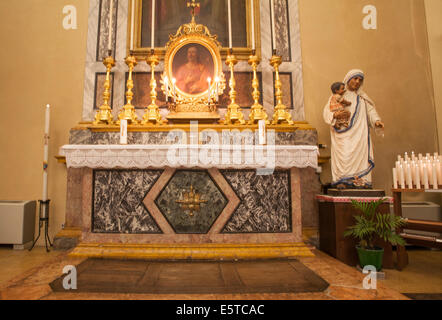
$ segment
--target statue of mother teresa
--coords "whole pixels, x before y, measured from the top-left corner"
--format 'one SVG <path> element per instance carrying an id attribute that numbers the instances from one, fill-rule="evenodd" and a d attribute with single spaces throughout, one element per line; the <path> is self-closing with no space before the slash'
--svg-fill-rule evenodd
<path id="1" fill-rule="evenodd" d="M 342 97 L 352 104 L 344 109 L 346 110 L 330 112 L 330 104 L 331 96 L 324 109 L 323 116 L 326 123 L 330 125 L 331 143 L 331 152 L 332 186 L 343 189 L 346 188 L 372 188 L 371 172 L 374 167 L 373 148 L 370 133 L 370 128 L 384 128 L 384 124 L 376 111 L 374 102 L 361 89 L 365 77 L 363 71 L 355 69 L 350 71 L 345 77 L 344 82 L 347 90 Z M 335 127 L 336 119 L 348 119 L 349 123 L 348 127 Z"/>

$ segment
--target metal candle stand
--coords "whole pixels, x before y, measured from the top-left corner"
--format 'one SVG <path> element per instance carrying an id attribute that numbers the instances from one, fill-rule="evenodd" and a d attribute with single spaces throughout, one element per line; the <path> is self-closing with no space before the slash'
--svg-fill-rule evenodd
<path id="1" fill-rule="evenodd" d="M 45 225 L 45 241 L 46 251 L 49 252 L 48 243 L 49 241 L 49 246 L 52 247 L 53 245 L 50 240 L 48 233 L 49 213 L 49 204 L 50 200 L 46 200 L 39 200 L 39 230 L 38 235 L 34 242 L 29 250 L 30 251 L 32 250 L 39 238 L 41 233 L 42 224 L 44 223 Z"/>

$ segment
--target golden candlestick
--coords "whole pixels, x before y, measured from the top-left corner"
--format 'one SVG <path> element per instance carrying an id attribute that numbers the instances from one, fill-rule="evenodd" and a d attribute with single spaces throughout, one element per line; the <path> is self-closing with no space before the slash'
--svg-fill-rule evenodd
<path id="1" fill-rule="evenodd" d="M 107 69 L 106 73 L 106 77 L 104 85 L 103 104 L 99 108 L 95 116 L 95 120 L 92 124 L 99 124 L 104 123 L 109 124 L 113 124 L 112 110 L 109 103 L 110 97 L 110 73 L 111 69 L 115 66 L 115 62 L 112 56 L 109 53 L 109 56 L 103 60 L 103 64 L 105 65 Z"/>
<path id="2" fill-rule="evenodd" d="M 134 87 L 133 82 L 132 76 L 133 70 L 137 63 L 135 56 L 130 54 L 125 61 L 129 68 L 129 73 L 127 82 L 126 103 L 119 114 L 117 123 L 119 124 L 121 120 L 126 120 L 130 123 L 135 124 L 139 122 L 135 113 L 135 109 L 132 104 L 132 100 L 134 95 L 132 91 L 133 87 Z"/>
<path id="3" fill-rule="evenodd" d="M 150 65 L 151 69 L 151 77 L 150 84 L 151 90 L 150 94 L 151 100 L 151 104 L 147 107 L 143 116 L 142 124 L 149 124 L 149 123 L 162 125 L 163 121 L 161 120 L 161 116 L 159 108 L 156 104 L 157 94 L 156 90 L 157 86 L 157 83 L 155 79 L 155 67 L 159 64 L 159 60 L 158 56 L 153 54 L 146 58 L 146 62 Z"/>
<path id="4" fill-rule="evenodd" d="M 274 54 L 270 60 L 270 64 L 274 67 L 275 71 L 275 95 L 277 103 L 275 107 L 275 111 L 273 115 L 272 124 L 277 124 L 286 123 L 290 125 L 294 124 L 291 114 L 287 111 L 287 107 L 283 104 L 282 100 L 283 94 L 282 89 L 282 83 L 280 79 L 279 71 L 279 67 L 282 62 L 282 57 Z"/>
<path id="5" fill-rule="evenodd" d="M 248 63 L 252 66 L 253 72 L 253 76 L 252 85 L 253 89 L 252 96 L 254 100 L 254 104 L 252 105 L 251 110 L 249 117 L 249 124 L 254 124 L 261 120 L 265 120 L 267 125 L 269 124 L 268 117 L 263 107 L 259 102 L 260 95 L 259 86 L 259 82 L 257 76 L 257 67 L 260 62 L 259 57 L 254 54 L 249 57 Z"/>
<path id="6" fill-rule="evenodd" d="M 234 55 L 230 53 L 227 57 L 226 61 L 226 65 L 228 65 L 230 69 L 230 78 L 229 83 L 230 89 L 229 94 L 231 102 L 228 106 L 227 111 L 225 117 L 224 124 L 245 124 L 244 116 L 239 105 L 236 102 L 236 82 L 234 76 L 234 67 L 238 61 Z"/>

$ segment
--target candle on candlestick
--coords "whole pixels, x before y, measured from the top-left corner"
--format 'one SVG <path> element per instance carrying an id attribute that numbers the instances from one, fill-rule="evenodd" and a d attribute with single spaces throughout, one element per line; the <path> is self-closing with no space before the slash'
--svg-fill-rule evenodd
<path id="1" fill-rule="evenodd" d="M 395 167 L 394 169 L 393 167 L 393 188 L 395 189 L 399 188 L 398 187 L 397 172 Z"/>
<path id="2" fill-rule="evenodd" d="M 169 85 L 168 81 L 168 77 L 166 77 L 168 76 L 164 77 L 164 81 L 165 91 L 166 101 L 168 101 L 168 97 L 169 93 L 168 89 Z"/>
<path id="3" fill-rule="evenodd" d="M 231 16 L 231 0 L 228 0 L 228 19 L 229 37 L 229 49 L 231 49 L 233 48 L 232 43 L 232 33 Z"/>
<path id="4" fill-rule="evenodd" d="M 211 89 L 211 78 L 209 77 L 207 78 L 208 86 L 208 104 L 210 105 Z"/>
<path id="5" fill-rule="evenodd" d="M 219 77 L 215 77 L 215 82 L 216 86 L 215 91 L 215 101 L 218 102 L 219 100 Z"/>
<path id="6" fill-rule="evenodd" d="M 112 42 L 113 24 L 113 0 L 110 0 L 110 4 L 109 19 L 109 31 L 108 46 L 108 50 L 111 51 L 112 49 Z"/>
<path id="7" fill-rule="evenodd" d="M 48 104 L 46 106 L 45 117 L 45 121 L 44 142 L 44 151 L 43 172 L 43 189 L 42 200 L 47 202 L 48 198 L 48 178 L 47 174 L 48 162 L 48 151 L 49 139 L 50 117 L 50 105 Z"/>
<path id="8" fill-rule="evenodd" d="M 173 100 L 175 104 L 176 102 L 176 78 L 172 78 L 173 90 Z"/>
<path id="9" fill-rule="evenodd" d="M 132 0 L 131 18 L 131 27 L 130 44 L 130 48 L 131 52 L 133 50 L 134 32 L 134 18 L 135 4 L 135 0 Z"/>
<path id="10" fill-rule="evenodd" d="M 154 50 L 154 43 L 155 19 L 155 0 L 152 0 L 152 18 L 151 35 L 151 49 Z"/>
<path id="11" fill-rule="evenodd" d="M 271 5 L 270 3 L 271 9 L 271 17 L 272 35 L 272 47 L 273 51 L 276 51 L 276 38 L 275 33 L 276 35 L 275 25 L 274 8 L 274 0 L 271 0 Z"/>
<path id="12" fill-rule="evenodd" d="M 251 0 L 251 25 L 252 43 L 252 50 L 255 50 L 255 36 L 254 19 L 254 0 Z"/>

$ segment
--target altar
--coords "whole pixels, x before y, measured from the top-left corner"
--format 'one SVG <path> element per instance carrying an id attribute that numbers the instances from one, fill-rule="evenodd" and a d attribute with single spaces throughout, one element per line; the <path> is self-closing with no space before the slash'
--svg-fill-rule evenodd
<path id="1" fill-rule="evenodd" d="M 134 15 L 141 10 L 138 2 L 131 1 L 130 46 L 124 61 L 128 68 L 124 106 L 118 109 L 111 108 L 111 69 L 116 65 L 109 40 L 108 56 L 102 58 L 106 71 L 102 94 L 102 105 L 96 108 L 93 122 L 81 122 L 71 130 L 68 144 L 61 147 L 60 154 L 65 157 L 67 168 L 67 200 L 65 226 L 54 241 L 58 246 L 75 247 L 70 256 L 154 259 L 235 259 L 292 257 L 312 254 L 302 239 L 303 220 L 317 216 L 315 204 L 318 162 L 317 131 L 305 121 L 294 121 L 290 110 L 283 102 L 283 87 L 279 70 L 284 58 L 274 49 L 268 61 L 274 77 L 274 97 L 273 116 L 263 105 L 258 70 L 262 59 L 255 45 L 254 10 L 259 10 L 259 5 L 251 1 L 252 45 L 246 62 L 250 67 L 250 92 L 240 93 L 253 98 L 248 106 L 239 105 L 235 67 L 240 59 L 232 46 L 232 33 L 229 26 L 230 47 L 225 53 L 221 44 L 205 25 L 197 24 L 194 10 L 200 6 L 195 0 L 187 3 L 191 13 L 191 22 L 180 26 L 174 34 L 170 34 L 163 53 L 156 50 L 153 43 L 149 52 L 134 50 Z M 150 81 L 144 85 L 150 87 L 150 101 L 142 114 L 133 106 L 134 97 L 141 91 L 134 88 L 134 69 L 140 61 L 140 55 L 150 68 Z M 220 113 L 222 96 L 226 90 L 229 98 L 225 109 Z M 165 104 L 161 110 L 157 103 L 160 94 Z M 112 1 L 108 19 L 112 22 Z"/>

